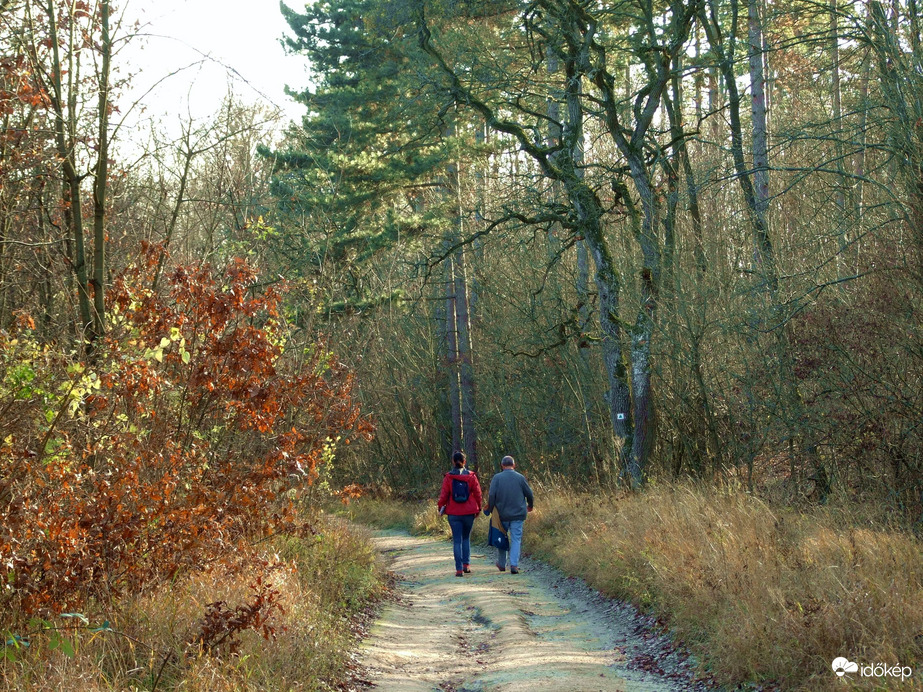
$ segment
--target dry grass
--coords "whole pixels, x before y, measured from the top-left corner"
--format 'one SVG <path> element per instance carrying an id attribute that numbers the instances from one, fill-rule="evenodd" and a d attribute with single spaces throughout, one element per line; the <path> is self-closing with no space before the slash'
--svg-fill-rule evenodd
<path id="1" fill-rule="evenodd" d="M 380 529 L 402 529 L 417 535 L 428 533 L 437 534 L 441 533 L 440 523 L 445 521 L 437 513 L 435 502 L 422 503 L 404 502 L 381 498 L 361 497 L 342 507 L 340 511 L 350 519 Z"/>
<path id="2" fill-rule="evenodd" d="M 923 547 L 915 538 L 883 526 L 861 526 L 862 518 L 845 508 L 816 510 L 808 514 L 772 508 L 744 492 L 719 492 L 684 486 L 654 488 L 640 495 L 599 498 L 557 491 L 539 502 L 527 538 L 530 550 L 611 595 L 630 600 L 663 617 L 722 683 L 757 682 L 804 690 L 844 689 L 829 667 L 834 657 L 843 656 L 860 663 L 898 663 L 918 669 L 923 660 Z M 920 686 L 919 677 L 902 685 L 906 690 Z M 867 689 L 880 689 L 885 683 L 879 679 Z"/>
<path id="3" fill-rule="evenodd" d="M 312 539 L 280 538 L 268 546 L 261 559 L 280 566 L 267 568 L 249 560 L 230 569 L 226 566 L 180 579 L 168 587 L 119 603 L 117 612 L 107 615 L 113 628 L 129 637 L 111 632 L 80 633 L 74 658 L 49 649 L 47 635 L 32 637 L 32 646 L 17 653 L 17 660 L 0 663 L 0 687 L 11 690 L 75 690 L 152 689 L 165 690 L 178 689 L 198 691 L 245 690 L 324 690 L 343 676 L 355 641 L 348 620 L 381 592 L 383 576 L 368 538 L 339 520 L 327 519 L 322 522 L 323 531 Z M 271 582 L 285 613 L 275 615 L 276 638 L 267 640 L 254 631 L 243 632 L 238 655 L 208 656 L 188 644 L 198 631 L 206 605 L 222 599 L 232 606 L 253 600 L 251 586 L 260 575 Z"/>

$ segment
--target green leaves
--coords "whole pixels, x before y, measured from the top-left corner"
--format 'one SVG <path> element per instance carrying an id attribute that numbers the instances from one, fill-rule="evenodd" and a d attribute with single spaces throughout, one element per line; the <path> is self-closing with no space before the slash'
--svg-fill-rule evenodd
<path id="1" fill-rule="evenodd" d="M 17 648 L 30 646 L 30 642 L 19 635 L 7 632 L 6 647 L 13 647 Z"/>
<path id="2" fill-rule="evenodd" d="M 75 650 L 74 643 L 69 639 L 63 636 L 56 630 L 52 630 L 49 635 L 48 650 L 59 650 L 71 659 L 75 656 Z"/>
<path id="3" fill-rule="evenodd" d="M 6 631 L 3 658 L 11 662 L 16 660 L 16 654 L 17 650 L 31 646 L 36 637 L 47 633 L 47 648 L 51 651 L 59 651 L 69 658 L 75 658 L 80 630 L 88 631 L 94 634 L 107 631 L 112 631 L 108 620 L 104 621 L 102 625 L 97 627 L 91 627 L 89 619 L 82 613 L 72 612 L 60 614 L 61 618 L 76 621 L 80 624 L 60 626 L 53 621 L 41 618 L 31 618 L 27 624 L 31 632 L 26 635 Z"/>

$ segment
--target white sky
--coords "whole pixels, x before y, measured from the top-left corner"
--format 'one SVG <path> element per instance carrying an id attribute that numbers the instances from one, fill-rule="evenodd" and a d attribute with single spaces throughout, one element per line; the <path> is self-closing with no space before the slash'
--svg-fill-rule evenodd
<path id="1" fill-rule="evenodd" d="M 141 98 L 145 112 L 133 112 L 125 124 L 138 123 L 139 117 L 160 120 L 168 131 L 178 131 L 179 123 L 191 115 L 199 120 L 214 114 L 223 98 L 231 88 L 241 101 L 279 107 L 286 112 L 288 120 L 298 119 L 303 110 L 283 93 L 286 84 L 297 90 L 307 87 L 306 61 L 303 57 L 286 55 L 280 41 L 288 27 L 279 10 L 279 0 L 122 0 L 116 11 L 124 11 L 126 22 L 121 32 L 124 36 L 136 19 L 141 23 L 140 36 L 131 40 L 113 59 L 113 66 L 121 75 L 132 74 L 130 90 L 119 98 L 118 104 L 123 116 L 132 102 Z M 147 95 L 142 95 L 155 83 L 182 67 L 181 72 L 168 78 Z M 305 0 L 290 0 L 286 3 L 298 11 L 304 7 Z"/>

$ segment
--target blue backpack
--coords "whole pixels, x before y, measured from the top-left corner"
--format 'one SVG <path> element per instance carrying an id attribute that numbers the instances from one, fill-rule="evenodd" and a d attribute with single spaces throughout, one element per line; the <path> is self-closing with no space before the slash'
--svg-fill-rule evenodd
<path id="1" fill-rule="evenodd" d="M 452 500 L 457 503 L 462 504 L 468 501 L 469 497 L 470 489 L 467 481 L 455 478 L 452 478 Z M 461 475 L 467 475 L 467 470 L 462 470 Z"/>

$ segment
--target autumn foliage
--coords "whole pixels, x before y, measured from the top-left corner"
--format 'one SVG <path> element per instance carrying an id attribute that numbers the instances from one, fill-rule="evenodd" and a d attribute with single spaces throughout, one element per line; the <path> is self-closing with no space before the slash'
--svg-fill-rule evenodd
<path id="1" fill-rule="evenodd" d="M 109 295 L 110 330 L 90 359 L 79 360 L 33 340 L 30 330 L 2 335 L 0 422 L 0 505 L 3 513 L 0 546 L 3 583 L 0 607 L 6 613 L 55 613 L 137 590 L 238 552 L 239 546 L 275 532 L 305 530 L 298 520 L 298 505 L 322 464 L 330 460 L 334 446 L 371 433 L 350 397 L 352 377 L 319 342 L 297 346 L 280 312 L 280 294 L 271 288 L 257 289 L 255 273 L 240 260 L 220 272 L 204 263 L 176 268 L 163 295 L 150 289 L 157 253 L 151 253 L 116 279 Z"/>

